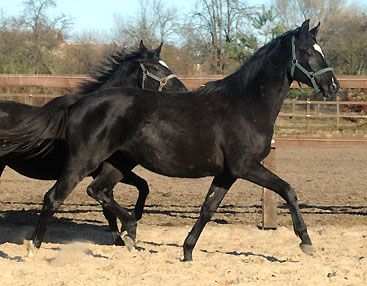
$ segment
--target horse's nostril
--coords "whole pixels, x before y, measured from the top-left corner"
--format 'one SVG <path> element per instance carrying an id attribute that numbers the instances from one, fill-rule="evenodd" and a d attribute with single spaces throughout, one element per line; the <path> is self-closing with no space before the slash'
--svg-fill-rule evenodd
<path id="1" fill-rule="evenodd" d="M 338 88 L 337 84 L 334 83 L 329 87 L 329 91 L 332 93 L 336 93 L 338 89 Z"/>

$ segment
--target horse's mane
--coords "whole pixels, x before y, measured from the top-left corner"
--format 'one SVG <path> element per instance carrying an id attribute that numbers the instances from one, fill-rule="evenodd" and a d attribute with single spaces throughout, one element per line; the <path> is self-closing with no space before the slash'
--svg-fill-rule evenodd
<path id="1" fill-rule="evenodd" d="M 90 73 L 91 80 L 86 80 L 79 85 L 79 93 L 84 94 L 96 91 L 108 81 L 117 71 L 119 69 L 124 65 L 128 63 L 132 60 L 138 58 L 140 54 L 139 50 L 132 51 L 126 54 L 123 50 L 117 52 L 113 55 L 107 57 L 105 61 L 101 63 L 99 68 L 94 72 Z"/>
<path id="2" fill-rule="evenodd" d="M 253 81 L 263 70 L 267 68 L 269 60 L 277 50 L 277 49 L 281 44 L 284 39 L 290 35 L 295 35 L 299 28 L 287 32 L 279 36 L 268 43 L 255 52 L 237 71 L 226 77 L 220 80 L 215 81 L 206 83 L 204 86 L 196 90 L 196 93 L 200 95 L 204 95 L 212 93 L 220 93 L 224 96 L 233 96 L 244 93 L 248 87 Z"/>

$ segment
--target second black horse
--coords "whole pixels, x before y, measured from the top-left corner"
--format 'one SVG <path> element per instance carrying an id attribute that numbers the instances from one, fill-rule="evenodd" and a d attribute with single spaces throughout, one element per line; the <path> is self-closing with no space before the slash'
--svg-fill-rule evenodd
<path id="1" fill-rule="evenodd" d="M 89 80 L 82 83 L 80 89 L 80 93 L 76 95 L 68 95 L 66 101 L 57 101 L 60 105 L 56 108 L 66 110 L 82 97 L 91 92 L 96 91 L 101 91 L 108 88 L 122 86 L 161 90 L 186 91 L 187 89 L 183 84 L 172 72 L 162 60 L 160 56 L 162 44 L 156 50 L 148 50 L 141 40 L 139 49 L 135 51 L 128 53 L 119 52 L 109 58 L 106 62 L 102 64 L 100 70 L 92 74 L 93 80 Z M 23 175 L 32 178 L 43 180 L 57 180 L 63 168 L 66 144 L 61 140 L 47 141 L 53 144 L 52 150 L 46 153 L 36 154 L 40 151 L 38 147 L 30 153 L 20 153 L 12 152 L 0 157 L 0 177 L 6 165 Z M 10 101 L 0 101 L 0 128 L 1 132 L 6 132 L 18 126 L 33 116 L 37 116 L 40 111 L 40 107 L 33 106 Z M 134 211 L 135 217 L 138 221 L 141 218 L 146 199 L 149 192 L 148 185 L 146 181 L 131 171 L 121 182 L 127 184 L 133 185 L 137 187 L 139 191 L 138 199 Z M 103 206 L 103 213 L 108 221 L 114 244 L 119 245 L 123 244 L 119 234 L 116 217 L 112 212 Z M 112 172 L 113 168 L 108 162 L 100 165 L 97 170 L 93 171 L 91 175 L 95 178 L 103 168 Z M 110 191 L 112 196 L 112 188 Z"/>

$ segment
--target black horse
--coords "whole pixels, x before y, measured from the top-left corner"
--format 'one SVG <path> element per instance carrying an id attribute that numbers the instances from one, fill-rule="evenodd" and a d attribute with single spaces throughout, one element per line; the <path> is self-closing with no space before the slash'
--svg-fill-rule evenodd
<path id="1" fill-rule="evenodd" d="M 118 86 L 137 87 L 150 89 L 163 90 L 186 91 L 186 87 L 177 78 L 167 66 L 160 58 L 162 43 L 156 50 L 148 50 L 141 41 L 140 46 L 138 50 L 130 53 L 119 52 L 109 58 L 101 67 L 97 72 L 92 74 L 93 80 L 88 80 L 81 84 L 80 90 L 80 94 L 86 94 L 95 91 Z M 60 140 L 56 140 L 51 151 L 46 154 L 33 155 L 17 153 L 11 153 L 0 157 L 0 177 L 6 165 L 25 176 L 43 180 L 57 180 L 61 172 L 65 155 L 65 143 Z M 40 107 L 32 106 L 9 101 L 0 101 L 0 130 L 4 132 L 16 127 L 27 119 L 38 114 Z M 141 218 L 146 198 L 149 192 L 148 183 L 143 179 L 132 172 L 121 182 L 136 186 L 139 191 L 139 196 L 134 211 L 137 221 Z M 122 244 L 118 231 L 116 217 L 114 213 L 103 207 L 103 213 L 108 221 L 113 238 L 115 244 Z M 68 101 L 63 103 L 63 108 L 67 108 L 77 101 L 82 95 L 77 95 L 73 96 L 68 96 Z M 98 170 L 91 174 L 95 177 L 102 168 L 102 164 Z M 107 162 L 103 168 L 113 168 Z"/>
<path id="2" fill-rule="evenodd" d="M 126 225 L 127 236 L 134 242 L 136 235 L 136 219 L 115 202 L 108 191 L 138 164 L 150 170 L 167 176 L 195 178 L 207 176 L 215 176 L 201 209 L 200 216 L 185 240 L 183 247 L 185 261 L 192 260 L 192 251 L 205 225 L 211 218 L 230 187 L 238 179 L 244 179 L 272 190 L 280 195 L 289 205 L 295 233 L 301 240 L 301 249 L 308 254 L 313 254 L 313 247 L 300 211 L 296 193 L 291 186 L 263 166 L 261 162 L 269 153 L 276 118 L 293 80 L 299 81 L 319 89 L 325 96 L 337 91 L 338 83 L 327 63 L 316 40 L 319 25 L 309 31 L 308 19 L 301 26 L 278 37 L 260 49 L 236 72 L 221 80 L 209 83 L 195 91 L 183 95 L 175 92 L 160 92 L 127 88 L 114 88 L 93 93 L 79 100 L 67 110 L 54 109 L 58 104 L 54 101 L 42 107 L 38 114 L 11 132 L 1 133 L 0 138 L 6 146 L 2 146 L 0 154 L 15 151 L 23 152 L 32 149 L 42 138 L 60 138 L 66 140 L 68 149 L 62 172 L 58 180 L 45 196 L 38 224 L 32 236 L 32 243 L 36 248 L 40 247 L 49 220 L 77 184 L 105 160 L 120 172 L 102 171 L 88 187 L 87 192 L 103 205 L 110 208 Z"/>

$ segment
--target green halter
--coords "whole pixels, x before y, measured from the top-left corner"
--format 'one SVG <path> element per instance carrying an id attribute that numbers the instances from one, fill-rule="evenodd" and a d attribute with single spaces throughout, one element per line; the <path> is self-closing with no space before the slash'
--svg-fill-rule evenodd
<path id="1" fill-rule="evenodd" d="M 316 83 L 315 78 L 315 77 L 320 75 L 320 74 L 333 70 L 330 67 L 324 68 L 316 72 L 310 71 L 312 72 L 307 71 L 298 61 L 296 58 L 295 45 L 295 38 L 293 35 L 292 40 L 292 61 L 291 72 L 291 76 L 293 79 L 294 72 L 296 67 L 306 75 L 310 80 L 316 92 L 319 92 L 319 89 Z"/>

